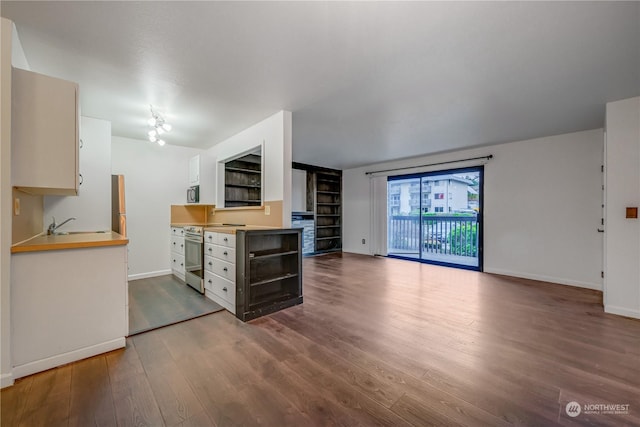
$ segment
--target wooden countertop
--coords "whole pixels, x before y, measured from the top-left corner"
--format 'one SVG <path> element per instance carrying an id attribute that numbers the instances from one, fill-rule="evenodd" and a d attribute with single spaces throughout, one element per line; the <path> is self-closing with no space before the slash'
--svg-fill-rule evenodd
<path id="1" fill-rule="evenodd" d="M 115 232 L 110 231 L 101 233 L 97 232 L 76 233 L 56 235 L 50 235 L 42 234 L 25 241 L 12 245 L 11 249 L 11 253 L 18 253 L 57 250 L 97 247 L 126 245 L 129 241 L 128 239 Z"/>

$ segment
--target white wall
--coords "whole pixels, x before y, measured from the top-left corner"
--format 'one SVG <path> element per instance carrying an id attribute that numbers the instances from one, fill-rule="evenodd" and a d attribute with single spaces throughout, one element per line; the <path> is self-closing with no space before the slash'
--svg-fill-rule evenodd
<path id="1" fill-rule="evenodd" d="M 371 239 L 370 222 L 370 198 L 369 179 L 365 171 L 412 166 L 493 154 L 494 158 L 485 165 L 484 236 L 484 271 L 597 289 L 602 289 L 600 274 L 602 263 L 602 234 L 597 232 L 601 216 L 601 171 L 603 144 L 603 131 L 594 130 L 523 141 L 375 165 L 343 171 L 344 207 L 344 251 L 371 254 L 368 244 Z M 437 168 L 410 169 L 411 173 L 438 169 Z M 460 163 L 457 167 L 469 166 L 471 163 Z M 367 244 L 360 243 L 365 237 Z"/>
<path id="2" fill-rule="evenodd" d="M 283 200 L 283 227 L 290 227 L 291 220 L 291 112 L 281 111 L 274 115 L 254 125 L 209 149 L 206 156 L 215 158 L 217 162 L 217 191 L 216 206 L 224 207 L 224 170 L 219 163 L 249 151 L 263 144 L 264 166 L 263 180 L 262 184 L 264 201 Z"/>
<path id="3" fill-rule="evenodd" d="M 111 122 L 104 120 L 87 117 L 81 117 L 80 136 L 82 143 L 82 147 L 79 152 L 79 170 L 83 178 L 77 196 L 44 196 L 44 204 L 43 223 L 46 229 L 54 216 L 58 224 L 70 217 L 77 218 L 58 229 L 62 231 L 98 231 L 111 229 Z"/>
<path id="4" fill-rule="evenodd" d="M 292 172 L 292 211 L 297 212 L 302 212 L 307 211 L 306 204 L 306 183 L 307 175 L 305 170 L 293 169 Z"/>
<path id="5" fill-rule="evenodd" d="M 605 231 L 605 271 L 604 294 L 605 311 L 626 316 L 640 318 L 640 219 L 625 219 L 626 207 L 640 207 L 640 96 L 606 104 L 606 154 L 605 168 L 606 172 Z"/>
<path id="6" fill-rule="evenodd" d="M 113 136 L 112 141 L 112 173 L 125 175 L 125 190 L 129 244 L 129 277 L 132 279 L 170 273 L 169 249 L 170 245 L 170 204 L 186 204 L 186 191 L 188 187 L 188 161 L 202 150 L 168 145 L 162 147 L 144 140 L 131 139 Z"/>

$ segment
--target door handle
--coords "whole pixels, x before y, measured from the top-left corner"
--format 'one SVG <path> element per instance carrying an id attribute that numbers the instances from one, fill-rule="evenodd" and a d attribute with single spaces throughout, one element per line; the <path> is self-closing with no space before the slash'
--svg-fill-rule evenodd
<path id="1" fill-rule="evenodd" d="M 603 229 L 598 229 L 596 230 L 600 233 L 604 233 L 606 231 Z"/>

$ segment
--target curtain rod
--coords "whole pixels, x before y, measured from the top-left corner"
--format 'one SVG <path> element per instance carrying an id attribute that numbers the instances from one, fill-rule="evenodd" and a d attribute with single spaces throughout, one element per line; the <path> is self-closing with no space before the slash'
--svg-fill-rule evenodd
<path id="1" fill-rule="evenodd" d="M 459 160 L 447 161 L 429 164 L 420 165 L 416 166 L 411 166 L 398 168 L 394 168 L 390 169 L 365 172 L 366 175 L 369 175 L 377 173 L 388 172 L 402 170 L 412 169 L 425 167 L 432 166 L 442 165 L 454 163 L 458 163 L 467 161 L 484 159 L 489 160 L 493 158 L 493 155 L 484 156 L 464 159 Z"/>

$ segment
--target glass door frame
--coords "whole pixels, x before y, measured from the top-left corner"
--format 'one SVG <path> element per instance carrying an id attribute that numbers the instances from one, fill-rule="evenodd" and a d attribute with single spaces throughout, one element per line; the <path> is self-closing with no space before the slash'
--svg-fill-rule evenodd
<path id="1" fill-rule="evenodd" d="M 401 175 L 387 176 L 387 183 L 394 181 L 406 179 L 420 178 L 419 230 L 419 239 L 421 239 L 423 234 L 422 207 L 423 199 L 422 186 L 423 184 L 422 177 L 456 174 L 467 172 L 477 172 L 479 176 L 478 196 L 479 200 L 479 211 L 476 218 L 479 229 L 478 234 L 478 244 L 477 253 L 478 265 L 475 266 L 431 260 L 423 258 L 423 244 L 419 243 L 418 258 L 388 253 L 387 257 L 414 261 L 429 264 L 483 272 L 484 226 L 484 165 L 475 166 L 426 172 Z M 387 196 L 387 212 L 389 212 L 389 201 Z"/>

